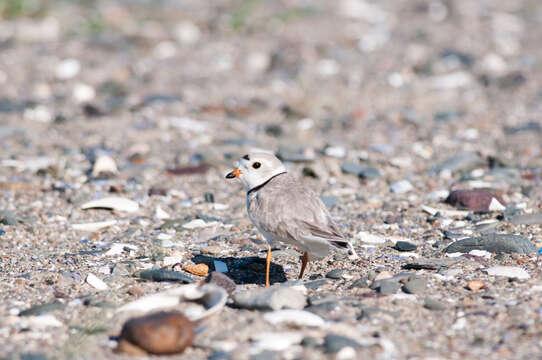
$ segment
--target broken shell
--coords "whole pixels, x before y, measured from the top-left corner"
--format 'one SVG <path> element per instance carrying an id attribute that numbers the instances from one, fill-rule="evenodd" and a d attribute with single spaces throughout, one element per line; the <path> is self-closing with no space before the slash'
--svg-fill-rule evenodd
<path id="1" fill-rule="evenodd" d="M 222 288 L 213 284 L 206 284 L 202 285 L 194 284 L 188 284 L 155 294 L 146 296 L 132 302 L 128 303 L 117 309 L 117 312 L 133 312 L 146 313 L 160 309 L 173 309 L 181 311 L 192 321 L 198 321 L 208 317 L 222 310 L 228 297 L 226 291 Z"/>
<path id="2" fill-rule="evenodd" d="M 80 208 L 84 210 L 89 209 L 109 209 L 118 211 L 131 212 L 135 212 L 139 210 L 139 205 L 137 202 L 127 199 L 119 197 L 107 197 L 95 200 L 85 203 Z"/>
<path id="3" fill-rule="evenodd" d="M 192 274 L 200 276 L 205 276 L 208 274 L 209 268 L 206 264 L 200 263 L 202 264 L 191 265 L 187 265 L 183 267 L 183 271 L 184 270 Z"/>
<path id="4" fill-rule="evenodd" d="M 116 224 L 118 222 L 115 220 L 110 220 L 108 221 L 107 221 L 88 223 L 72 224 L 72 228 L 75 230 L 83 231 L 87 231 L 94 232 L 111 226 Z"/>
<path id="5" fill-rule="evenodd" d="M 92 174 L 93 177 L 97 177 L 106 175 L 110 175 L 118 173 L 118 170 L 114 159 L 107 155 L 103 155 L 98 157 L 95 162 L 93 167 Z"/>

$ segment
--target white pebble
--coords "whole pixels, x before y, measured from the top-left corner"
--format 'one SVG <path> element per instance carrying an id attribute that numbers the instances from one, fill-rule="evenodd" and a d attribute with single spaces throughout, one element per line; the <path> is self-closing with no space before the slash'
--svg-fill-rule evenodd
<path id="1" fill-rule="evenodd" d="M 79 83 L 74 86 L 72 94 L 73 98 L 79 103 L 83 103 L 92 101 L 95 98 L 96 94 L 95 90 L 93 87 L 83 83 Z"/>
<path id="2" fill-rule="evenodd" d="M 511 278 L 524 279 L 529 279 L 530 277 L 529 273 L 522 268 L 518 267 L 506 266 L 495 266 L 485 270 L 489 275 L 498 276 L 502 276 Z"/>
<path id="3" fill-rule="evenodd" d="M 68 58 L 60 62 L 57 66 L 55 70 L 55 74 L 58 79 L 65 80 L 70 79 L 76 76 L 80 71 L 81 67 L 80 62 L 76 59 L 72 58 Z"/>
<path id="4" fill-rule="evenodd" d="M 325 322 L 321 317 L 308 311 L 286 309 L 288 310 L 282 310 L 270 312 L 264 314 L 264 319 L 270 323 L 275 325 L 280 324 L 286 324 L 298 326 L 317 327 L 322 327 Z"/>
<path id="5" fill-rule="evenodd" d="M 113 158 L 107 155 L 103 155 L 98 157 L 93 166 L 92 176 L 97 177 L 104 174 L 116 174 L 118 171 L 116 164 Z"/>
<path id="6" fill-rule="evenodd" d="M 124 249 L 129 249 L 129 251 L 135 251 L 139 248 L 138 247 L 134 245 L 125 243 L 114 243 L 111 247 L 105 254 L 107 256 L 113 256 L 123 254 L 126 250 Z"/>
<path id="7" fill-rule="evenodd" d="M 413 189 L 413 185 L 407 180 L 401 180 L 392 184 L 390 188 L 393 193 L 399 194 L 403 194 L 409 192 Z"/>
<path id="8" fill-rule="evenodd" d="M 155 213 L 155 218 L 160 219 L 170 219 L 171 217 L 168 213 L 159 206 L 157 206 Z"/>
<path id="9" fill-rule="evenodd" d="M 91 273 L 90 272 L 87 276 L 86 281 L 87 283 L 96 289 L 100 291 L 103 291 L 108 289 L 108 288 L 107 284 L 93 274 Z"/>
<path id="10" fill-rule="evenodd" d="M 372 244 L 381 244 L 386 242 L 387 241 L 384 237 L 366 232 L 362 231 L 360 231 L 354 236 L 362 242 Z"/>
<path id="11" fill-rule="evenodd" d="M 25 119 L 44 123 L 47 123 L 52 121 L 53 117 L 51 113 L 47 107 L 43 105 L 39 105 L 33 108 L 29 108 L 25 109 L 23 116 Z"/>
<path id="12" fill-rule="evenodd" d="M 173 34 L 176 40 L 181 43 L 189 45 L 194 44 L 198 42 L 201 36 L 201 32 L 199 28 L 194 23 L 187 21 L 183 21 L 175 26 Z"/>

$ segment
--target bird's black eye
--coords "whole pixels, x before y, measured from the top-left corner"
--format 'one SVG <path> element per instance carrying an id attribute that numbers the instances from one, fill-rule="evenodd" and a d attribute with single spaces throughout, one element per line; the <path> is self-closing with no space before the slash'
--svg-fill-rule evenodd
<path id="1" fill-rule="evenodd" d="M 257 169 L 261 167 L 261 163 L 260 162 L 257 162 L 253 163 L 252 167 L 255 169 Z"/>

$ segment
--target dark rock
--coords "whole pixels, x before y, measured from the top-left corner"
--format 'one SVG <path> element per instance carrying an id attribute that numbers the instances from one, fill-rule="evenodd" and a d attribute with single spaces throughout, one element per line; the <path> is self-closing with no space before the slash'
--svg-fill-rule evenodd
<path id="1" fill-rule="evenodd" d="M 479 212 L 484 212 L 489 211 L 490 204 L 494 199 L 502 205 L 506 205 L 502 197 L 487 190 L 481 189 L 477 189 L 473 190 L 457 190 L 451 191 L 446 201 L 449 204 L 458 208 Z"/>
<path id="2" fill-rule="evenodd" d="M 194 324 L 181 313 L 173 312 L 159 312 L 128 320 L 124 325 L 121 332 L 117 351 L 134 355 L 147 353 L 160 355 L 182 353 L 186 348 L 192 344 L 195 331 Z"/>
<path id="3" fill-rule="evenodd" d="M 344 269 L 333 269 L 326 274 L 326 278 L 333 279 L 337 280 L 342 278 L 343 270 Z"/>
<path id="4" fill-rule="evenodd" d="M 340 167 L 343 173 L 355 175 L 361 178 L 370 179 L 374 179 L 380 177 L 381 175 L 377 169 L 369 167 L 363 166 L 363 165 L 351 162 L 346 162 Z"/>
<path id="5" fill-rule="evenodd" d="M 161 281 L 166 281 L 188 283 L 192 283 L 195 281 L 191 277 L 179 272 L 168 270 L 159 269 L 161 270 L 147 270 L 139 272 L 139 277 L 143 279 L 160 282 Z"/>
<path id="6" fill-rule="evenodd" d="M 513 253 L 526 254 L 535 253 L 537 250 L 535 246 L 527 239 L 521 236 L 508 234 L 493 234 L 486 234 L 479 237 L 475 237 L 459 240 L 449 245 L 445 250 L 445 252 L 450 253 L 458 252 L 467 253 L 473 250 L 485 250 L 492 253 Z"/>
<path id="7" fill-rule="evenodd" d="M 327 284 L 328 281 L 324 279 L 319 279 L 321 280 L 317 280 L 309 282 L 304 284 L 305 287 L 309 289 L 316 289 L 326 284 Z"/>
<path id="8" fill-rule="evenodd" d="M 351 284 L 350 288 L 368 288 L 370 284 L 369 280 L 367 277 L 363 277 L 361 278 L 356 280 Z"/>
<path id="9" fill-rule="evenodd" d="M 501 88 L 502 89 L 510 89 L 518 87 L 522 85 L 526 82 L 526 78 L 525 77 L 521 72 L 517 71 L 516 71 L 505 75 L 498 78 L 497 79 L 497 86 Z"/>
<path id="10" fill-rule="evenodd" d="M 413 244 L 409 242 L 403 241 L 397 241 L 394 247 L 396 250 L 401 251 L 413 251 L 417 249 L 417 245 Z"/>
<path id="11" fill-rule="evenodd" d="M 19 313 L 19 316 L 36 316 L 44 314 L 52 311 L 65 309 L 66 305 L 57 301 L 55 301 L 55 302 L 43 304 L 35 306 L 32 307 Z"/>
<path id="12" fill-rule="evenodd" d="M 424 300 L 424 307 L 430 310 L 439 311 L 445 310 L 447 308 L 445 304 L 441 303 L 441 302 L 431 298 L 427 297 Z"/>
<path id="13" fill-rule="evenodd" d="M 335 334 L 329 334 L 324 337 L 324 347 L 326 353 L 335 353 L 339 352 L 342 348 L 347 347 L 351 347 L 355 349 L 362 347 L 359 343 L 352 339 L 347 337 Z"/>
<path id="14" fill-rule="evenodd" d="M 230 296 L 234 291 L 235 291 L 237 287 L 234 281 L 224 274 L 219 272 L 214 271 L 209 274 L 205 280 L 206 283 L 212 283 L 225 289 Z"/>
<path id="15" fill-rule="evenodd" d="M 321 196 L 320 198 L 327 208 L 331 210 L 334 207 L 339 203 L 339 198 L 336 196 Z"/>
<path id="16" fill-rule="evenodd" d="M 12 226 L 14 226 L 18 224 L 17 220 L 12 212 L 5 210 L 0 210 L 0 224 Z"/>
<path id="17" fill-rule="evenodd" d="M 214 194 L 210 192 L 206 192 L 205 194 L 204 192 L 204 198 L 205 202 L 210 203 L 215 203 Z"/>
<path id="18" fill-rule="evenodd" d="M 265 126 L 265 133 L 268 135 L 275 137 L 279 137 L 283 134 L 283 130 L 280 124 L 270 124 Z"/>
<path id="19" fill-rule="evenodd" d="M 542 126 L 539 122 L 531 121 L 524 124 L 514 127 L 506 127 L 505 129 L 505 133 L 511 135 L 513 135 L 526 132 L 531 132 L 538 133 L 542 132 Z"/>
<path id="20" fill-rule="evenodd" d="M 419 259 L 411 260 L 406 264 L 402 267 L 405 269 L 422 270 L 420 269 L 433 270 L 437 270 L 444 269 L 463 261 L 463 259 L 459 258 L 421 258 Z"/>
<path id="21" fill-rule="evenodd" d="M 438 165 L 432 168 L 432 171 L 439 172 L 447 170 L 453 173 L 456 172 L 468 171 L 483 164 L 482 159 L 478 153 L 474 152 L 459 152 L 444 161 Z"/>
<path id="22" fill-rule="evenodd" d="M 380 285 L 378 288 L 379 293 L 383 294 L 384 295 L 388 295 L 396 293 L 399 288 L 400 288 L 400 284 L 396 281 L 393 279 L 385 279 L 380 281 Z"/>
<path id="23" fill-rule="evenodd" d="M 412 294 L 417 294 L 422 293 L 425 291 L 426 287 L 426 280 L 422 278 L 415 278 L 410 280 L 403 286 L 403 290 L 405 293 Z"/>
<path id="24" fill-rule="evenodd" d="M 303 346 L 311 346 L 313 347 L 318 346 L 320 345 L 320 341 L 316 338 L 315 337 L 307 336 L 302 339 L 301 344 Z"/>
<path id="25" fill-rule="evenodd" d="M 465 115 L 465 112 L 458 110 L 442 110 L 444 111 L 439 111 L 434 115 L 434 119 L 437 121 L 449 121 L 461 118 Z"/>
<path id="26" fill-rule="evenodd" d="M 516 215 L 512 216 L 509 220 L 510 223 L 514 225 L 527 225 L 538 224 L 542 224 L 542 214 L 538 213 L 534 214 L 530 214 Z"/>
<path id="27" fill-rule="evenodd" d="M 269 287 L 253 289 L 239 293 L 233 295 L 234 305 L 240 308 L 263 310 L 279 310 L 284 308 L 297 309 L 303 309 L 305 306 L 307 301 L 305 295 L 299 291 L 286 286 L 277 285 Z"/>

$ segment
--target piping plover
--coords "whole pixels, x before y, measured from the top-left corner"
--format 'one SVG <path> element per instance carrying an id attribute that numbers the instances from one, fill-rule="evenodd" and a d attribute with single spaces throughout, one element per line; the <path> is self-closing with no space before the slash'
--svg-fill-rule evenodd
<path id="1" fill-rule="evenodd" d="M 310 189 L 305 187 L 289 174 L 284 166 L 278 158 L 271 154 L 262 152 L 254 152 L 243 156 L 239 162 L 239 167 L 235 169 L 226 175 L 227 179 L 239 178 L 247 192 L 247 211 L 252 222 L 268 242 L 268 248 L 266 262 L 266 286 L 269 286 L 269 271 L 271 259 L 271 246 L 278 241 L 290 244 L 304 251 L 299 279 L 301 279 L 309 259 L 325 257 L 331 248 L 335 248 L 348 252 L 351 258 L 357 257 L 354 249 L 350 243 L 343 235 L 320 198 Z"/>

